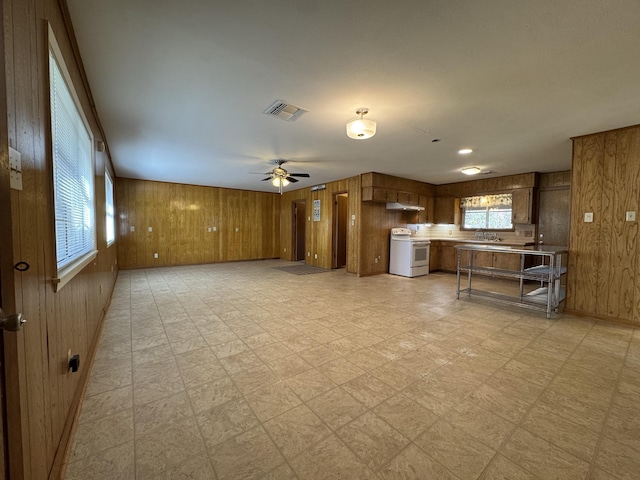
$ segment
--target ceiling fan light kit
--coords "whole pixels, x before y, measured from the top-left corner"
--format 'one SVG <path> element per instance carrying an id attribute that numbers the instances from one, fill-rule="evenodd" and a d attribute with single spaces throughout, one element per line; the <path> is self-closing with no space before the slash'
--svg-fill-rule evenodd
<path id="1" fill-rule="evenodd" d="M 366 119 L 364 117 L 368 112 L 368 108 L 363 107 L 356 110 L 356 114 L 360 116 L 346 122 L 346 132 L 348 137 L 354 139 L 367 139 L 372 137 L 376 134 L 376 120 Z"/>
<path id="2" fill-rule="evenodd" d="M 286 160 L 278 159 L 273 162 L 277 165 L 272 171 L 262 174 L 268 176 L 261 181 L 271 181 L 273 186 L 278 187 L 280 195 L 282 195 L 282 188 L 285 187 L 291 183 L 295 183 L 299 181 L 296 177 L 308 178 L 311 176 L 307 173 L 290 173 L 281 166 L 287 161 Z"/>

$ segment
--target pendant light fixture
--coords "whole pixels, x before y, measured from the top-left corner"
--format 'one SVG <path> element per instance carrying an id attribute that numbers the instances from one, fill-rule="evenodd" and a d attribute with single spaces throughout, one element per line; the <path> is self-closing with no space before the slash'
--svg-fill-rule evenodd
<path id="1" fill-rule="evenodd" d="M 368 112 L 368 108 L 363 107 L 356 110 L 356 114 L 360 116 L 352 119 L 346 123 L 346 132 L 349 138 L 356 139 L 367 139 L 373 137 L 376 132 L 376 120 L 365 119 L 364 117 Z"/>

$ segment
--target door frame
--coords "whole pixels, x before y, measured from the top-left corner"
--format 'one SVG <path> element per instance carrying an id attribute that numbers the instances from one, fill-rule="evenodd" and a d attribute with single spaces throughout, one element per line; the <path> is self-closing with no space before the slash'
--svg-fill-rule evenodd
<path id="1" fill-rule="evenodd" d="M 25 390 L 24 376 L 20 366 L 24 351 L 24 339 L 21 331 L 16 332 L 0 331 L 0 349 L 1 361 L 0 384 L 2 401 L 0 419 L 2 430 L 0 437 L 0 453 L 3 457 L 2 478 L 19 480 L 25 478 L 24 459 L 24 442 L 28 441 L 23 436 L 25 421 L 21 411 L 22 399 Z M 4 233 L 0 238 L 0 303 L 6 315 L 17 313 L 16 279 L 14 275 L 13 260 L 14 255 L 13 240 L 13 226 L 11 200 L 8 124 L 4 34 L 4 23 L 0 29 L 0 232 Z M 0 18 L 4 18 L 4 3 L 0 1 Z"/>
<path id="2" fill-rule="evenodd" d="M 339 214 L 338 197 L 346 196 L 347 200 L 347 217 L 344 219 L 346 228 L 345 235 L 345 268 L 348 264 L 348 244 L 349 240 L 348 231 L 348 191 L 333 192 L 332 221 L 332 256 L 331 260 L 332 264 L 332 269 L 338 268 L 337 261 L 338 242 L 339 230 Z"/>
<path id="3" fill-rule="evenodd" d="M 305 218 L 306 216 L 306 199 L 298 199 L 292 201 L 291 213 L 292 215 L 291 244 L 291 259 L 294 261 L 301 261 L 297 259 L 299 255 L 298 248 L 298 222 L 297 215 L 298 217 L 297 209 L 299 204 L 304 205 L 305 209 Z M 306 217 L 303 223 L 305 226 L 304 239 L 304 243 L 305 247 L 303 253 L 303 259 L 306 263 L 307 254 L 306 256 Z"/>

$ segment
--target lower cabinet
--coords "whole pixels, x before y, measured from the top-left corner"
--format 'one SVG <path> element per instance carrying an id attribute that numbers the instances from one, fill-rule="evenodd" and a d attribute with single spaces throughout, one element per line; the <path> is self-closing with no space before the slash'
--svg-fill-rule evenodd
<path id="1" fill-rule="evenodd" d="M 440 248 L 440 270 L 455 272 L 457 271 L 457 252 L 454 247 L 455 243 L 451 242 L 442 242 Z"/>
<path id="2" fill-rule="evenodd" d="M 459 242 L 445 241 L 432 241 L 431 246 L 430 271 L 439 270 L 450 272 L 457 272 L 457 250 L 453 247 Z M 473 251 L 472 255 L 474 267 L 485 267 L 504 270 L 521 270 L 520 259 L 519 255 L 502 255 L 497 253 L 482 251 Z M 485 271 L 479 270 L 474 274 L 479 275 L 493 276 L 492 271 Z M 468 252 L 463 252 L 462 262 L 465 266 L 468 262 L 467 258 Z M 527 257 L 526 260 L 525 268 L 532 266 L 531 262 L 534 257 Z"/>
<path id="3" fill-rule="evenodd" d="M 429 268 L 430 272 L 442 269 L 440 268 L 440 249 L 441 243 L 436 241 L 431 241 L 430 249 Z"/>

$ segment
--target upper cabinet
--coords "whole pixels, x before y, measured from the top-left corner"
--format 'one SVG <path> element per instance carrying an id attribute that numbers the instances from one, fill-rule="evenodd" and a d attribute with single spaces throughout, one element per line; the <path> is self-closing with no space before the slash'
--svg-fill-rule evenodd
<path id="1" fill-rule="evenodd" d="M 533 224 L 533 188 L 513 189 L 512 196 L 512 224 Z"/>
<path id="2" fill-rule="evenodd" d="M 435 197 L 434 219 L 434 223 L 441 224 L 455 224 L 459 216 L 459 200 L 452 196 Z"/>
<path id="3" fill-rule="evenodd" d="M 422 182 L 373 172 L 369 172 L 361 175 L 362 193 L 362 201 L 385 202 L 398 202 L 407 205 L 421 205 L 421 198 L 433 196 L 433 186 Z"/>

